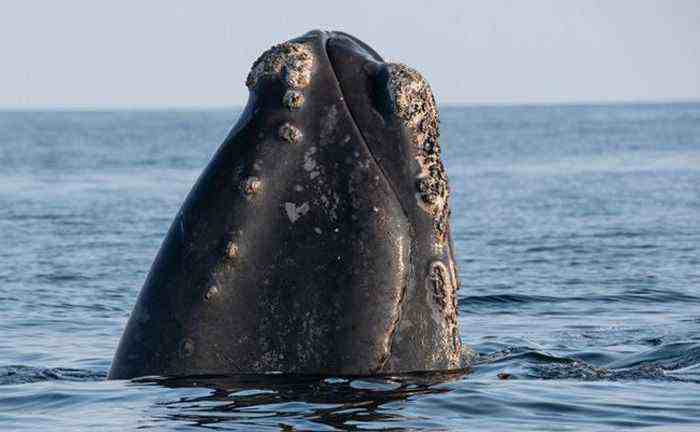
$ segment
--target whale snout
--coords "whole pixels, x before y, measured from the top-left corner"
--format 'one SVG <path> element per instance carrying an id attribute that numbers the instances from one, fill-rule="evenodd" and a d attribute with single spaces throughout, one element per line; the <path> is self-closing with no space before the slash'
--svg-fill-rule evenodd
<path id="1" fill-rule="evenodd" d="M 245 82 L 250 94 L 246 108 L 197 181 L 174 220 L 149 273 L 114 358 L 109 378 L 125 378 L 146 375 L 175 375 L 280 372 L 343 375 L 361 375 L 455 369 L 463 367 L 457 317 L 456 291 L 458 286 L 450 236 L 447 178 L 440 158 L 437 109 L 430 87 L 420 74 L 406 65 L 387 62 L 364 42 L 343 32 L 314 31 L 269 48 L 254 62 Z"/>

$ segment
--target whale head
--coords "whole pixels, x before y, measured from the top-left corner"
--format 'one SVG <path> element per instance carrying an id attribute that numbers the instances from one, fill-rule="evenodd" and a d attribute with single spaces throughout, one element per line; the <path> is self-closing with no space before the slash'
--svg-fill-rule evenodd
<path id="1" fill-rule="evenodd" d="M 369 46 L 346 33 L 314 31 L 270 48 L 255 61 L 246 81 L 250 96 L 243 113 L 194 186 L 172 224 L 145 283 L 117 351 L 110 374 L 112 378 L 158 375 L 257 373 L 275 372 L 354 375 L 458 369 L 465 365 L 458 329 L 456 291 L 458 287 L 449 226 L 449 187 L 438 144 L 438 111 L 429 84 L 418 72 L 403 64 L 387 63 Z"/>

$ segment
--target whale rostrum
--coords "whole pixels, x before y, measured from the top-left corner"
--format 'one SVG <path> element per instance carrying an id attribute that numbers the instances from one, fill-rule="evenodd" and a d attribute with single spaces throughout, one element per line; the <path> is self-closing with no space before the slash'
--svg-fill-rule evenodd
<path id="1" fill-rule="evenodd" d="M 152 375 L 230 374 L 279 372 L 308 374 L 363 375 L 462 369 L 468 365 L 470 351 L 460 343 L 457 300 L 458 281 L 449 224 L 449 188 L 438 139 L 438 110 L 429 84 L 418 72 L 402 64 L 387 63 L 364 42 L 344 33 L 314 31 L 269 49 L 256 60 L 246 80 L 250 98 L 238 121 L 195 184 L 170 227 L 137 300 L 117 350 L 109 376 L 115 379 Z"/>

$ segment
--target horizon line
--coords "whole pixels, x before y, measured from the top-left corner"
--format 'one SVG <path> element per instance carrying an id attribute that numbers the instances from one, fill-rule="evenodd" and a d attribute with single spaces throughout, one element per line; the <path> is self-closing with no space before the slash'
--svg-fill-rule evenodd
<path id="1" fill-rule="evenodd" d="M 239 110 L 244 108 L 245 104 L 214 105 L 184 105 L 175 104 L 173 105 L 49 105 L 23 106 L 0 105 L 0 112 L 29 112 L 33 111 L 56 112 L 96 112 L 119 111 L 211 111 L 235 109 Z M 438 106 L 447 108 L 468 107 L 542 107 L 565 106 L 605 106 L 628 105 L 655 105 L 686 104 L 700 104 L 700 98 L 677 99 L 671 98 L 669 99 L 649 99 L 591 100 L 567 101 L 507 101 L 503 102 L 485 101 L 471 101 L 438 103 Z"/>

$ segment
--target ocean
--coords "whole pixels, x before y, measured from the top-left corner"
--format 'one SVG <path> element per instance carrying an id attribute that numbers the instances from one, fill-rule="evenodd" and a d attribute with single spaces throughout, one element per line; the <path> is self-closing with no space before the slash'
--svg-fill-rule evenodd
<path id="1" fill-rule="evenodd" d="M 190 380 L 164 377 L 127 381 L 105 380 L 121 332 L 166 230 L 191 186 L 237 118 L 240 109 L 133 111 L 0 111 L 0 431 L 116 431 L 138 429 L 171 430 L 411 430 L 550 431 L 625 430 L 657 426 L 658 430 L 700 430 L 700 104 L 696 103 L 511 106 L 446 106 L 441 108 L 441 136 L 452 193 L 452 226 L 460 278 L 459 305 L 462 340 L 480 353 L 471 373 L 352 379 L 340 377 L 270 377 Z"/>

